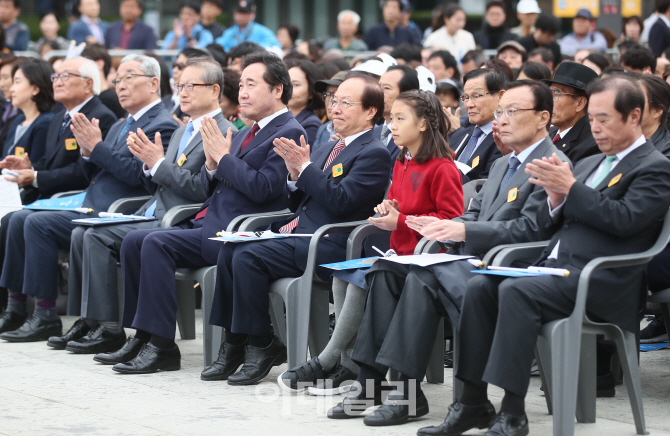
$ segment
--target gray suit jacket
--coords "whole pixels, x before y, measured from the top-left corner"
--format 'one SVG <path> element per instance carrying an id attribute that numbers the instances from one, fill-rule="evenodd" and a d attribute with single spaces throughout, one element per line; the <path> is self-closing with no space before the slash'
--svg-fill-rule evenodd
<path id="1" fill-rule="evenodd" d="M 154 196 L 137 211 L 136 215 L 143 215 L 153 202 L 157 201 L 156 209 L 154 215 L 160 221 L 170 208 L 189 203 L 200 203 L 205 201 L 207 197 L 203 188 L 200 172 L 204 166 L 205 158 L 201 133 L 197 132 L 184 151 L 186 160 L 181 167 L 176 163 L 179 146 L 187 126 L 183 126 L 175 131 L 170 142 L 165 155 L 165 159 L 158 168 L 154 176 L 143 177 L 143 181 L 149 190 Z M 232 123 L 224 118 L 222 112 L 213 117 L 217 122 L 220 130 L 225 134 L 228 128 L 232 128 L 233 133 L 238 132 Z"/>
<path id="2" fill-rule="evenodd" d="M 548 157 L 555 153 L 564 161 L 570 160 L 553 145 L 547 136 L 535 149 L 517 170 L 502 191 L 498 193 L 501 182 L 508 168 L 509 155 L 497 159 L 492 166 L 487 181 L 479 193 L 474 197 L 468 210 L 460 217 L 453 220 L 465 223 L 466 235 L 463 251 L 468 254 L 482 256 L 490 249 L 498 245 L 536 241 L 551 238 L 553 228 L 541 228 L 537 223 L 537 212 L 547 200 L 545 189 L 529 182 L 529 175 L 524 171 L 525 163 L 544 157 Z M 509 202 L 510 191 L 517 189 L 516 198 Z"/>

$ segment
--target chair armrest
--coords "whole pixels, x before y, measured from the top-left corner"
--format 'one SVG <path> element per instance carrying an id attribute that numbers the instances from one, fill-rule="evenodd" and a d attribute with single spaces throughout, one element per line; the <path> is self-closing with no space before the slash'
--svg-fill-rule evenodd
<path id="1" fill-rule="evenodd" d="M 350 233 L 347 243 L 346 258 L 348 260 L 359 258 L 361 255 L 364 240 L 369 236 L 375 234 L 388 233 L 388 231 L 379 228 L 365 221 L 361 221 L 366 223 L 359 226 Z"/>
<path id="2" fill-rule="evenodd" d="M 170 208 L 164 216 L 162 222 L 161 227 L 165 228 L 169 228 L 186 219 L 190 216 L 196 213 L 200 208 L 202 204 L 187 204 Z"/>
<path id="3" fill-rule="evenodd" d="M 488 251 L 483 260 L 484 266 L 511 266 L 513 262 L 520 260 L 527 260 L 531 261 L 537 259 L 548 245 L 550 241 L 538 241 L 526 243 L 501 245 Z"/>
<path id="4" fill-rule="evenodd" d="M 227 229 L 227 231 L 253 231 L 261 227 L 266 227 L 276 220 L 283 219 L 290 217 L 293 214 L 287 209 L 285 210 L 259 214 L 251 214 L 238 216 L 239 220 L 233 224 L 232 220 Z M 239 228 L 233 228 L 233 225 L 237 225 Z"/>
<path id="5" fill-rule="evenodd" d="M 362 225 L 368 224 L 367 220 L 332 224 L 328 224 L 323 226 L 318 229 L 311 238 L 310 242 L 305 270 L 301 280 L 304 281 L 303 285 L 311 287 L 312 282 L 316 277 L 316 260 L 318 243 L 326 234 L 341 233 L 345 233 L 350 232 Z"/>
<path id="6" fill-rule="evenodd" d="M 59 198 L 76 195 L 81 193 L 85 191 L 81 190 L 73 190 L 71 191 L 60 192 L 55 194 L 54 194 L 49 198 L 54 199 Z"/>
<path id="7" fill-rule="evenodd" d="M 438 253 L 442 248 L 440 245 L 439 241 L 435 240 L 426 240 L 425 244 L 422 247 L 421 251 L 418 253 L 417 252 L 415 248 L 415 254 L 428 254 Z"/>
<path id="8" fill-rule="evenodd" d="M 139 197 L 124 198 L 114 201 L 108 208 L 107 212 L 112 213 L 125 213 L 129 211 L 134 212 L 139 209 L 142 205 L 152 198 L 151 196 L 141 196 Z"/>

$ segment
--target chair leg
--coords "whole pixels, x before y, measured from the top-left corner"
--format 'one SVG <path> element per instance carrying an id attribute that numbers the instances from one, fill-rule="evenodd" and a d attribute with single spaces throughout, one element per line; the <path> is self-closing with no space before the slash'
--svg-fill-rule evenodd
<path id="1" fill-rule="evenodd" d="M 295 280 L 289 286 L 286 293 L 286 298 L 287 352 L 288 367 L 293 368 L 307 361 L 308 335 L 310 311 L 310 304 L 311 296 L 307 295 L 307 292 L 303 292 L 298 288 L 302 286 L 301 280 Z M 311 293 L 311 289 L 306 290 Z"/>
<path id="2" fill-rule="evenodd" d="M 464 384 L 462 380 L 456 377 L 458 366 L 458 359 L 457 359 L 460 348 L 460 341 L 458 338 L 458 331 L 452 327 L 453 333 L 452 343 L 453 341 L 453 401 L 460 399 L 464 389 Z"/>
<path id="3" fill-rule="evenodd" d="M 581 339 L 581 319 L 579 327 L 569 324 L 572 319 L 568 318 L 554 326 L 550 341 L 552 366 L 552 374 L 551 389 L 553 397 L 553 418 L 554 436 L 574 435 L 578 378 L 579 374 L 579 355 Z"/>
<path id="4" fill-rule="evenodd" d="M 579 378 L 577 393 L 576 414 L 577 422 L 584 423 L 596 423 L 596 384 L 597 380 L 596 361 L 596 335 L 584 334 L 582 337 L 580 357 Z"/>
<path id="5" fill-rule="evenodd" d="M 440 319 L 435 340 L 426 372 L 426 379 L 428 383 L 444 383 L 444 352 L 445 348 L 444 331 L 444 324 L 443 319 Z"/>
<path id="6" fill-rule="evenodd" d="M 644 415 L 642 393 L 639 369 L 639 365 L 637 357 L 636 342 L 634 333 L 626 331 L 622 331 L 623 335 L 618 334 L 615 340 L 620 360 L 624 374 L 624 378 L 628 393 L 637 432 L 637 434 L 642 435 L 650 434 L 646 430 Z"/>
<path id="7" fill-rule="evenodd" d="M 543 336 L 539 336 L 535 352 L 536 359 L 541 379 L 541 385 L 543 386 L 545 398 L 549 415 L 553 415 L 552 396 L 551 383 L 552 377 L 550 348 L 548 340 Z"/>
<path id="8" fill-rule="evenodd" d="M 195 330 L 195 301 L 192 280 L 181 280 L 176 282 L 177 312 L 177 320 L 181 338 L 184 339 L 195 339 L 196 335 Z"/>
<path id="9" fill-rule="evenodd" d="M 223 328 L 209 324 L 209 320 L 212 308 L 216 277 L 216 267 L 210 267 L 203 272 L 199 281 L 202 292 L 203 326 L 203 348 L 204 366 L 205 368 L 211 365 L 218 355 L 218 351 L 222 341 Z"/>

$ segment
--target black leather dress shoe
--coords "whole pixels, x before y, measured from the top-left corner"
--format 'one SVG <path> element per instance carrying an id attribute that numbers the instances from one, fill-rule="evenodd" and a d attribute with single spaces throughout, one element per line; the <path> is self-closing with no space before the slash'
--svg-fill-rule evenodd
<path id="1" fill-rule="evenodd" d="M 359 417 L 369 408 L 378 405 L 382 404 L 381 394 L 382 392 L 381 386 L 377 386 L 371 394 L 367 391 L 365 386 L 361 386 L 357 383 L 355 383 L 343 401 L 332 408 L 327 413 L 327 417 L 331 419 L 347 419 Z"/>
<path id="2" fill-rule="evenodd" d="M 221 344 L 217 360 L 210 366 L 204 369 L 201 374 L 201 380 L 210 381 L 227 380 L 231 375 L 235 373 L 240 366 L 244 363 L 245 358 L 244 345 L 235 345 L 224 342 Z"/>
<path id="3" fill-rule="evenodd" d="M 64 350 L 69 342 L 72 341 L 77 340 L 85 336 L 90 330 L 90 328 L 80 317 L 73 325 L 68 331 L 65 335 L 59 336 L 53 336 L 49 338 L 47 344 L 48 346 L 58 350 Z"/>
<path id="4" fill-rule="evenodd" d="M 126 338 L 125 332 L 122 330 L 118 333 L 113 333 L 101 326 L 99 326 L 92 330 L 85 336 L 78 340 L 68 342 L 65 350 L 78 354 L 94 354 L 110 352 L 117 350 L 125 344 Z"/>
<path id="5" fill-rule="evenodd" d="M 456 401 L 449 407 L 449 411 L 442 425 L 420 428 L 417 434 L 420 436 L 458 436 L 467 431 L 474 428 L 482 429 L 487 428 L 491 425 L 496 416 L 494 407 L 488 400 L 487 403 L 477 406 L 465 405 Z"/>
<path id="6" fill-rule="evenodd" d="M 139 353 L 145 343 L 134 336 L 129 336 L 124 345 L 119 349 L 113 352 L 97 354 L 93 357 L 93 360 L 104 364 L 111 365 L 128 362 L 135 358 Z"/>
<path id="7" fill-rule="evenodd" d="M 130 374 L 145 374 L 154 373 L 158 371 L 175 371 L 180 369 L 181 361 L 181 357 L 179 349 L 177 345 L 168 350 L 162 350 L 150 343 L 146 343 L 136 357 L 128 362 L 115 364 L 113 370 L 121 373 Z"/>
<path id="8" fill-rule="evenodd" d="M 287 358 L 286 351 L 286 347 L 278 337 L 274 336 L 271 344 L 264 348 L 251 345 L 245 345 L 245 355 L 244 364 L 240 371 L 228 377 L 228 384 L 236 386 L 256 384 L 266 377 L 276 362 L 282 362 Z"/>
<path id="9" fill-rule="evenodd" d="M 51 320 L 44 320 L 33 314 L 16 330 L 7 332 L 0 334 L 0 338 L 9 342 L 32 342 L 48 340 L 52 336 L 62 336 L 62 323 L 60 318 Z"/>
<path id="10" fill-rule="evenodd" d="M 0 316 L 0 333 L 2 333 L 16 330 L 23 325 L 27 318 L 27 316 L 18 314 L 14 312 L 10 312 L 5 310 Z"/>
<path id="11" fill-rule="evenodd" d="M 364 420 L 364 424 L 368 426 L 388 426 L 404 424 L 411 418 L 417 418 L 425 415 L 429 413 L 429 405 L 425 396 L 422 391 L 415 401 L 415 409 L 410 416 L 410 407 L 406 400 L 404 400 L 403 395 L 396 393 L 390 393 L 382 405 L 370 415 L 365 416 Z"/>
<path id="12" fill-rule="evenodd" d="M 494 422 L 486 433 L 486 436 L 527 436 L 529 433 L 529 429 L 527 417 L 525 414 L 522 416 L 515 416 L 505 412 L 500 412 L 495 418 Z"/>

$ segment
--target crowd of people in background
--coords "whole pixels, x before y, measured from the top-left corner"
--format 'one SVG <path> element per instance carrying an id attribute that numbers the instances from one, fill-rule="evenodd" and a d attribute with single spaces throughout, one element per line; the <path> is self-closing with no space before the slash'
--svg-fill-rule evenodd
<path id="1" fill-rule="evenodd" d="M 234 24 L 226 29 L 217 20 L 224 10 L 219 0 L 186 1 L 162 41 L 142 19 L 143 0 L 121 0 L 118 23 L 101 21 L 99 0 L 78 0 L 78 15 L 62 38 L 55 13 L 45 13 L 40 20 L 41 37 L 32 43 L 28 27 L 19 21 L 20 0 L 0 0 L 0 91 L 0 167 L 11 171 L 4 178 L 18 185 L 24 205 L 65 191 L 84 190 L 83 207 L 99 213 L 121 198 L 152 195 L 135 213 L 148 221 L 97 227 L 78 226 L 73 220 L 88 216 L 78 211 L 42 212 L 26 209 L 5 215 L 0 226 L 0 339 L 12 342 L 46 341 L 51 348 L 95 356 L 94 360 L 127 375 L 181 369 L 181 354 L 174 339 L 177 319 L 175 269 L 217 266 L 217 278 L 210 322 L 226 331 L 216 360 L 201 373 L 201 379 L 237 386 L 258 383 L 288 357 L 270 319 L 268 294 L 272 280 L 304 274 L 310 239 L 288 238 L 245 244 L 226 244 L 210 240 L 238 215 L 290 209 L 291 214 L 270 224 L 273 233 L 313 234 L 323 225 L 365 220 L 386 233 L 374 245 L 394 255 L 411 255 L 422 237 L 439 241 L 447 252 L 480 258 L 497 245 L 553 239 L 541 265 L 571 270 L 569 278 L 492 279 L 471 273 L 472 264 L 462 261 L 421 268 L 380 261 L 368 270 L 315 272 L 322 280 L 331 281 L 335 311 L 330 340 L 323 351 L 278 376 L 284 390 L 324 396 L 352 392 L 327 414 L 330 419 L 355 418 L 371 405 L 381 406 L 363 419 L 370 426 L 398 425 L 429 413 L 428 401 L 421 388 L 438 324 L 446 317 L 461 341 L 460 354 L 444 353 L 445 366 L 455 366 L 464 387 L 442 425 L 420 429 L 419 435 L 456 435 L 476 427 L 490 429 L 488 434 L 528 435 L 524 404 L 540 324 L 571 314 L 579 272 L 590 258 L 639 251 L 653 244 L 670 201 L 670 0 L 657 0 L 655 14 L 644 20 L 637 15 L 623 19 L 621 36 L 599 28 L 590 9 L 580 9 L 572 20 L 572 32 L 561 37 L 561 22 L 533 0 L 521 0 L 513 12 L 500 0 L 487 2 L 480 30 L 468 33 L 464 8 L 450 1 L 436 8 L 430 29 L 421 30 L 412 20 L 408 0 L 383 0 L 381 6 L 382 21 L 363 31 L 359 14 L 349 9 L 338 12 L 336 36 L 304 41 L 297 26 L 283 23 L 275 32 L 256 21 L 256 5 L 242 0 L 231 9 Z M 646 270 L 630 266 L 622 276 L 600 275 L 588 312 L 630 331 L 639 327 L 637 289 Z M 70 251 L 67 314 L 80 317 L 66 333 L 56 307 L 59 250 Z M 597 396 L 615 396 L 616 379 L 609 366 L 615 351 L 609 343 L 598 342 Z M 652 293 L 670 287 L 670 248 L 651 261 L 645 273 Z M 344 260 L 348 236 L 336 232 L 319 242 L 317 266 Z M 656 315 L 640 333 L 641 343 L 669 340 L 662 315 Z M 160 222 L 173 206 L 202 203 L 190 218 L 163 229 Z M 498 414 L 486 394 L 487 382 L 506 389 Z M 383 402 L 381 395 L 388 369 L 398 372 L 400 384 Z M 486 180 L 478 195 L 464 199 L 464 184 Z M 139 49 L 146 54 L 111 57 L 110 49 Z M 180 52 L 171 64 L 154 52 L 159 48 Z M 67 49 L 71 53 L 42 60 L 50 51 Z M 510 29 L 508 15 L 515 12 L 520 25 Z M 122 283 L 117 283 L 117 261 L 122 266 Z M 35 297 L 35 308 L 29 313 L 27 297 Z M 30 49 L 40 57 L 17 56 Z M 405 405 L 414 394 L 415 408 Z M 117 288 L 125 290 L 120 304 Z"/>

